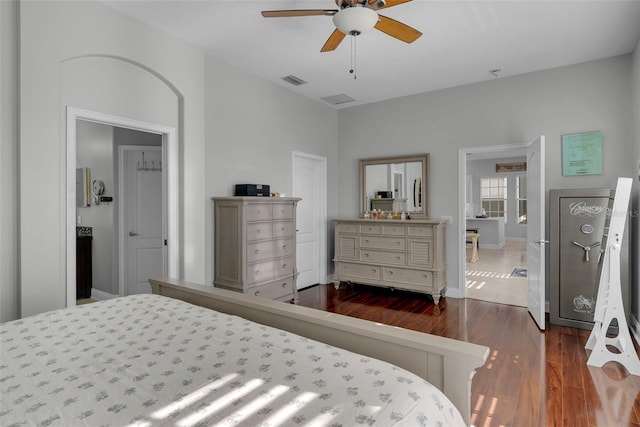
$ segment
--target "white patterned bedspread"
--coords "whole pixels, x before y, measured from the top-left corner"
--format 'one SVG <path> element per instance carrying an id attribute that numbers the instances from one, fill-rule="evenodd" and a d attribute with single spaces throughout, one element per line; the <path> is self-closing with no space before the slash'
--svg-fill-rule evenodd
<path id="1" fill-rule="evenodd" d="M 218 425 L 267 426 L 293 425 L 300 426 L 445 426 L 464 425 L 460 414 L 440 391 L 419 377 L 392 365 L 272 328 L 166 297 L 148 294 L 127 297 L 50 312 L 0 325 L 1 345 L 0 381 L 0 426 L 24 425 L 151 426 L 161 425 L 182 426 Z"/>

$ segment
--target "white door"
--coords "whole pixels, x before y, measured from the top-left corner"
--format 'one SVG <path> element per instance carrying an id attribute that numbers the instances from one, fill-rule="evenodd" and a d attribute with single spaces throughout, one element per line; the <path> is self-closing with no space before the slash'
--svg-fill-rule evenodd
<path id="1" fill-rule="evenodd" d="M 321 278 L 324 274 L 325 236 L 326 210 L 325 206 L 326 182 L 326 158 L 300 153 L 293 153 L 292 162 L 292 196 L 303 199 L 298 202 L 297 213 L 297 289 L 301 289 L 321 282 Z"/>
<path id="2" fill-rule="evenodd" d="M 545 330 L 545 255 L 546 251 L 545 228 L 545 142 L 545 136 L 541 136 L 527 147 L 527 262 L 528 292 L 527 303 L 529 312 L 541 330 Z"/>
<path id="3" fill-rule="evenodd" d="M 164 274 L 163 237 L 163 226 L 162 213 L 163 209 L 161 160 L 162 156 L 161 147 L 149 147 L 142 150 L 125 150 L 124 155 L 124 187 L 125 191 L 124 202 L 124 230 L 120 230 L 125 234 L 125 274 L 124 295 L 152 292 L 147 280 L 150 277 L 156 277 Z"/>

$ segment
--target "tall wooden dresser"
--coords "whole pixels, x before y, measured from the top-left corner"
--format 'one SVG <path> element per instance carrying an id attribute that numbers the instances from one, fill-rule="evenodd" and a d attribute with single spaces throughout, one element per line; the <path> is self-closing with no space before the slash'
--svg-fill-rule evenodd
<path id="1" fill-rule="evenodd" d="M 297 301 L 296 236 L 296 208 L 299 198 L 272 197 L 214 197 L 215 235 L 215 268 L 214 283 L 216 287 L 242 292 L 282 301 Z"/>
<path id="2" fill-rule="evenodd" d="M 437 305 L 442 291 L 446 285 L 445 237 L 446 220 L 402 220 L 340 219 L 335 221 L 335 251 L 334 258 L 335 270 L 334 283 L 337 289 L 341 281 L 352 282 L 407 290 L 431 294 Z"/>

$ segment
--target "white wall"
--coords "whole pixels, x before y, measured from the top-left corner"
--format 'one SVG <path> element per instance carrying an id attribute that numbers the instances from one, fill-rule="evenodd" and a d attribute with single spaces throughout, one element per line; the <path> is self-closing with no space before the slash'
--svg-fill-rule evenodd
<path id="1" fill-rule="evenodd" d="M 458 205 L 457 161 L 459 148 L 532 142 L 538 135 L 546 135 L 546 188 L 614 187 L 619 173 L 624 170 L 633 151 L 631 101 L 631 56 L 624 56 L 542 71 L 361 106 L 340 110 L 338 126 L 338 173 L 341 184 L 338 202 L 346 215 L 357 215 L 358 180 L 357 165 L 358 158 L 427 152 L 431 154 L 430 189 L 431 216 L 437 218 L 445 214 L 457 219 Z M 602 176 L 563 177 L 561 171 L 560 138 L 561 134 L 599 129 L 603 133 L 604 161 Z M 447 227 L 447 282 L 449 287 L 458 289 L 464 278 L 458 277 L 457 258 L 462 240 L 456 237 L 457 223 Z"/>
<path id="2" fill-rule="evenodd" d="M 234 185 L 244 183 L 270 184 L 271 191 L 292 195 L 292 150 L 327 157 L 327 211 L 329 218 L 335 217 L 341 209 L 337 204 L 337 133 L 337 111 L 326 105 L 308 99 L 249 74 L 238 70 L 211 58 L 206 58 L 206 141 L 204 161 L 206 177 L 205 193 L 207 218 L 203 232 L 207 240 L 206 271 L 207 283 L 213 283 L 213 203 L 209 197 L 233 195 Z M 332 270 L 331 260 L 333 251 L 331 224 L 328 228 L 327 265 Z"/>
<path id="3" fill-rule="evenodd" d="M 204 56 L 201 50 L 164 34 L 97 2 L 49 2 L 20 2 L 21 83 L 20 112 L 21 195 L 36 194 L 44 178 L 50 185 L 50 190 L 37 198 L 23 197 L 21 201 L 21 298 L 22 316 L 64 306 L 66 297 L 66 192 L 65 105 L 168 126 L 176 126 L 180 148 L 181 188 L 180 224 L 181 240 L 179 246 L 181 276 L 188 280 L 204 282 L 204 236 L 202 232 L 204 220 L 204 165 L 202 161 L 204 150 Z"/>
<path id="4" fill-rule="evenodd" d="M 505 239 L 521 239 L 526 238 L 526 224 L 518 224 L 517 205 L 517 176 L 526 176 L 526 172 L 496 172 L 496 163 L 526 162 L 526 157 L 517 157 L 515 158 L 487 159 L 479 160 L 471 160 L 467 161 L 467 175 L 473 175 L 473 188 L 466 191 L 473 191 L 473 198 L 476 211 L 481 211 L 481 186 L 480 179 L 486 177 L 494 177 L 507 178 L 507 222 L 505 225 Z"/>
<path id="5" fill-rule="evenodd" d="M 18 305 L 19 290 L 18 285 L 19 278 L 18 271 L 19 249 L 18 242 L 19 206 L 18 189 L 18 101 L 18 50 L 17 45 L 18 35 L 17 18 L 18 8 L 17 1 L 0 1 L 0 201 L 0 288 L 0 323 L 18 318 L 19 314 Z"/>

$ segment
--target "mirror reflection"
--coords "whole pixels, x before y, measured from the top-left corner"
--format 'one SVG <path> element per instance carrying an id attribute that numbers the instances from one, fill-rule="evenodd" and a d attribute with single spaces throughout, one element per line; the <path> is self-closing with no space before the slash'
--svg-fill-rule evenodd
<path id="1" fill-rule="evenodd" d="M 428 201 L 426 195 L 428 194 L 427 181 L 428 155 L 393 157 L 360 160 L 361 190 L 360 214 L 376 209 L 386 212 L 408 212 L 414 217 L 428 217 Z"/>

